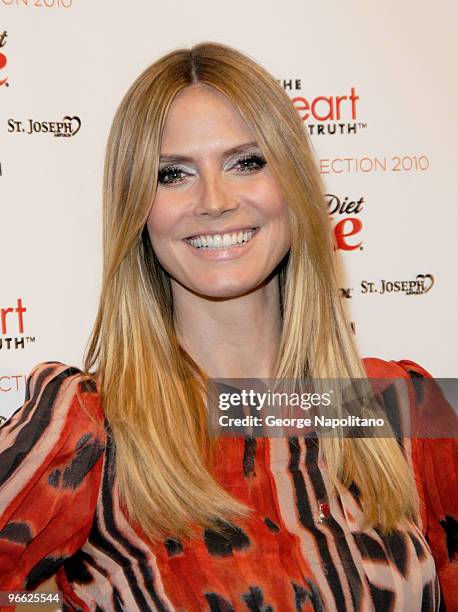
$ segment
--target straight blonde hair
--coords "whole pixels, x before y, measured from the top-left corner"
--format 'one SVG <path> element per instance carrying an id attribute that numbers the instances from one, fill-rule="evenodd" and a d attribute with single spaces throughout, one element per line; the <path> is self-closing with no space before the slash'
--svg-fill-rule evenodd
<path id="1" fill-rule="evenodd" d="M 212 475 L 213 444 L 208 433 L 206 408 L 202 397 L 207 376 L 177 342 L 173 321 L 173 303 L 169 277 L 158 262 L 149 240 L 146 223 L 156 190 L 162 130 L 170 107 L 178 93 L 195 84 L 211 87 L 225 95 L 251 128 L 290 209 L 292 242 L 287 261 L 278 274 L 283 320 L 282 334 L 275 377 L 280 379 L 307 377 L 344 379 L 367 377 L 344 315 L 336 277 L 335 258 L 322 182 L 303 125 L 287 94 L 270 74 L 248 56 L 226 45 L 206 41 L 189 49 L 173 50 L 145 69 L 128 90 L 116 112 L 108 139 L 104 171 L 103 200 L 103 277 L 99 308 L 84 360 L 85 373 L 98 377 L 101 401 L 115 447 L 119 491 L 127 516 L 152 540 L 169 535 L 193 537 L 193 525 L 218 529 L 222 522 L 249 516 L 251 510 L 227 493 Z M 367 525 L 375 525 L 387 533 L 404 521 L 416 516 L 418 501 L 414 477 L 395 438 L 322 438 L 319 443 L 332 483 L 356 484 L 360 492 Z"/>

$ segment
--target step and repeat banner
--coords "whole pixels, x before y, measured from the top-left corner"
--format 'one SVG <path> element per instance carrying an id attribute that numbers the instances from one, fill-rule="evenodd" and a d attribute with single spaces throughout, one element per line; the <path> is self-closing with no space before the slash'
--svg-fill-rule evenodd
<path id="1" fill-rule="evenodd" d="M 26 374 L 39 361 L 59 360 L 79 367 L 96 312 L 101 276 L 101 194 L 104 147 L 114 112 L 128 86 L 146 66 L 170 50 L 208 40 L 226 43 L 242 50 L 268 69 L 287 91 L 309 136 L 325 186 L 331 226 L 338 247 L 341 294 L 362 356 L 415 360 L 437 377 L 457 377 L 457 292 L 456 267 L 458 132 L 456 117 L 457 94 L 456 61 L 458 47 L 456 2 L 441 0 L 433 4 L 411 0 L 372 2 L 330 0 L 326 5 L 299 0 L 216 3 L 212 0 L 161 2 L 153 0 L 97 0 L 0 0 L 0 267 L 0 415 L 7 418 L 23 401 Z"/>

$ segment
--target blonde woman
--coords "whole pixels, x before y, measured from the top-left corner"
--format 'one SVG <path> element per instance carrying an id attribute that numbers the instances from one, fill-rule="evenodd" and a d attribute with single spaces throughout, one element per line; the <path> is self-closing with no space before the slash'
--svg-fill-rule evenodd
<path id="1" fill-rule="evenodd" d="M 116 113 L 108 142 L 104 177 L 103 284 L 99 308 L 83 371 L 55 361 L 38 364 L 28 376 L 25 404 L 1 427 L 0 586 L 3 591 L 32 590 L 55 573 L 68 610 L 295 611 L 360 610 L 433 611 L 439 608 L 438 575 L 448 611 L 453 609 L 457 586 L 441 520 L 456 520 L 456 490 L 453 485 L 450 441 L 408 440 L 402 450 L 395 438 L 274 438 L 234 437 L 210 439 L 204 390 L 209 378 L 404 378 L 413 402 L 419 401 L 410 377 L 423 381 L 429 375 L 416 363 L 359 359 L 340 304 L 334 268 L 334 255 L 320 178 L 304 129 L 286 93 L 266 71 L 243 53 L 222 44 L 206 43 L 166 54 L 143 72 L 127 92 Z"/>

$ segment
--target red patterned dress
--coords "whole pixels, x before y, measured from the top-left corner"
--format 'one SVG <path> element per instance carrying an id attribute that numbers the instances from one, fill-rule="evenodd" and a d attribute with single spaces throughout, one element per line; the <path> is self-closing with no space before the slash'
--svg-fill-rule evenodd
<path id="1" fill-rule="evenodd" d="M 228 491 L 254 509 L 254 519 L 231 524 L 226 538 L 207 528 L 197 542 L 170 538 L 151 546 L 127 521 L 119 505 L 112 442 L 94 382 L 84 377 L 79 369 L 57 362 L 39 363 L 28 376 L 25 402 L 0 428 L 0 591 L 33 590 L 55 573 L 59 588 L 64 592 L 64 610 L 219 612 L 243 611 L 262 612 L 356 611 L 401 612 L 458 611 L 458 569 L 456 553 L 456 528 L 458 516 L 457 455 L 455 442 L 449 439 L 404 439 L 404 450 L 415 471 L 422 505 L 421 524 L 398 530 L 386 537 L 376 529 L 363 529 L 357 491 L 341 489 L 331 497 L 325 464 L 319 462 L 316 438 L 222 438 L 216 476 Z M 364 359 L 369 378 L 405 378 L 411 402 L 424 403 L 429 411 L 445 399 L 422 396 L 421 386 L 428 373 L 412 361 L 389 362 L 378 359 Z M 81 402 L 94 415 L 94 422 L 81 407 Z"/>

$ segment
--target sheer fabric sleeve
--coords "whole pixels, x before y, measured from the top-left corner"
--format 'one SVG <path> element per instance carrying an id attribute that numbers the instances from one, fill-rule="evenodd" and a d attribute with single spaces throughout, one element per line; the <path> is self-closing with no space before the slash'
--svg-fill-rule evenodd
<path id="1" fill-rule="evenodd" d="M 441 609 L 450 612 L 458 610 L 458 444 L 456 438 L 429 438 L 412 438 L 412 459 L 416 474 L 421 503 L 423 531 L 433 553 L 440 583 L 443 605 Z M 411 386 L 415 401 L 420 404 L 418 408 L 433 418 L 439 416 L 439 410 L 453 412 L 437 383 L 433 381 L 430 373 L 416 363 L 408 360 L 403 360 L 396 363 L 410 378 L 412 382 Z M 427 385 L 423 384 L 424 379 L 430 379 Z"/>
<path id="2" fill-rule="evenodd" d="M 84 378 L 79 369 L 57 362 L 45 362 L 36 365 L 27 378 L 25 401 L 0 428 L 0 591 L 33 590 L 45 580 L 54 575 L 62 564 L 84 544 L 90 531 L 100 485 L 105 440 L 102 411 L 94 401 L 87 401 L 90 392 L 94 392 L 95 384 Z"/>

